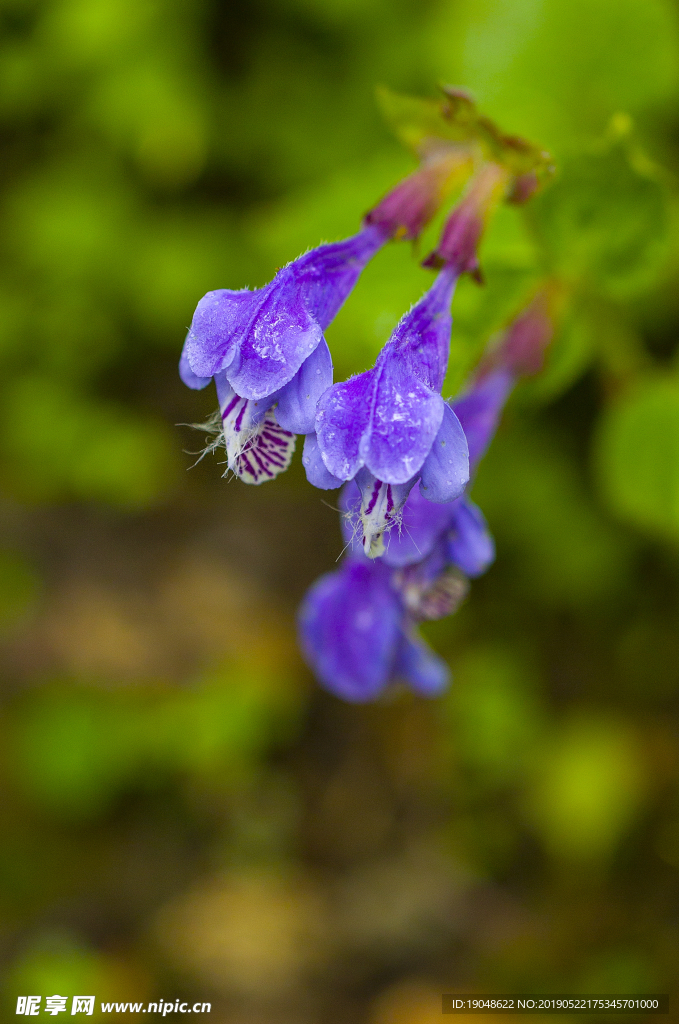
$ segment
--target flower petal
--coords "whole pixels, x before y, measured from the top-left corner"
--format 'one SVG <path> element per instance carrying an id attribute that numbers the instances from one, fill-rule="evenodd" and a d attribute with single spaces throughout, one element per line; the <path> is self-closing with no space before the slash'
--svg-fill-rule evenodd
<path id="1" fill-rule="evenodd" d="M 403 508 L 401 526 L 398 531 L 392 531 L 383 557 L 386 564 L 396 568 L 414 564 L 420 562 L 430 554 L 439 538 L 449 527 L 454 514 L 452 504 L 433 503 L 422 496 L 419 488 L 413 488 Z"/>
<path id="2" fill-rule="evenodd" d="M 295 449 L 295 435 L 282 428 L 277 422 L 274 410 L 269 410 L 255 431 L 251 436 L 235 460 L 235 472 L 244 482 L 257 485 L 273 479 L 288 467 Z"/>
<path id="3" fill-rule="evenodd" d="M 330 472 L 339 479 L 346 480 L 353 478 L 362 464 L 359 448 L 363 436 L 369 425 L 375 371 L 373 369 L 332 386 L 319 399 L 316 418 L 316 432 L 324 463 Z"/>
<path id="4" fill-rule="evenodd" d="M 323 337 L 315 350 L 303 363 L 291 381 L 278 392 L 276 417 L 281 426 L 296 434 L 308 434 L 313 433 L 318 399 L 332 384 L 333 369 L 331 355 L 326 342 Z"/>
<path id="5" fill-rule="evenodd" d="M 302 460 L 309 483 L 318 488 L 326 490 L 336 488 L 342 485 L 343 481 L 332 475 L 327 469 L 323 462 L 315 433 L 308 433 L 305 439 Z"/>
<path id="6" fill-rule="evenodd" d="M 351 291 L 366 264 L 385 243 L 389 236 L 388 230 L 377 226 L 368 226 L 355 235 L 336 243 L 322 245 L 300 257 L 289 266 L 293 270 L 297 286 L 309 312 L 313 315 L 323 330 L 328 326 Z"/>
<path id="7" fill-rule="evenodd" d="M 389 570 L 377 563 L 347 559 L 338 571 L 324 576 L 309 590 L 300 610 L 299 625 L 302 647 L 307 661 L 322 684 L 330 691 L 347 700 L 360 702 L 374 699 L 386 685 L 391 676 L 402 611 L 399 601 L 389 584 Z"/>
<path id="8" fill-rule="evenodd" d="M 393 484 L 405 484 L 419 471 L 430 450 L 442 421 L 444 404 L 439 392 L 446 371 L 451 323 L 449 308 L 455 281 L 452 271 L 443 270 L 431 288 L 401 321 L 380 354 L 372 370 L 330 388 L 319 402 L 316 423 L 316 430 L 323 459 L 328 469 L 340 479 L 351 479 L 363 464 L 381 481 Z"/>
<path id="9" fill-rule="evenodd" d="M 359 450 L 362 460 L 375 476 L 390 483 L 405 483 L 419 471 L 430 450 L 442 421 L 444 406 L 441 396 L 415 377 L 396 349 L 392 349 L 384 359 L 380 359 L 375 370 L 375 382 L 370 423 L 362 438 Z"/>
<path id="10" fill-rule="evenodd" d="M 182 381 L 185 385 L 193 389 L 202 389 L 210 383 L 212 377 L 200 377 L 195 374 L 191 368 L 185 343 L 180 359 L 179 368 L 179 374 Z"/>
<path id="11" fill-rule="evenodd" d="M 411 372 L 430 389 L 437 392 L 441 391 L 447 369 L 452 323 L 450 308 L 456 281 L 455 275 L 448 267 L 440 272 L 433 285 L 400 321 L 388 343 L 382 351 L 381 358 L 386 358 L 395 349 L 398 361 L 407 363 Z"/>
<path id="12" fill-rule="evenodd" d="M 402 677 L 418 692 L 424 696 L 433 697 L 440 695 L 448 686 L 450 679 L 450 673 L 446 664 L 426 645 L 422 639 L 412 633 L 408 635 L 402 632 L 395 664 L 394 675 Z"/>
<path id="13" fill-rule="evenodd" d="M 261 301 L 261 291 L 219 289 L 207 293 L 198 303 L 185 344 L 184 350 L 193 373 L 199 377 L 211 377 L 230 364 L 234 357 L 239 342 L 250 318 Z"/>
<path id="14" fill-rule="evenodd" d="M 424 497 L 433 502 L 449 502 L 460 496 L 469 480 L 469 460 L 467 440 L 459 419 L 448 405 L 444 403 L 444 413 L 442 422 L 431 449 L 422 466 L 420 490 Z"/>
<path id="15" fill-rule="evenodd" d="M 295 435 L 279 426 L 267 399 L 257 402 L 237 395 L 221 371 L 215 378 L 221 413 L 223 434 L 229 469 L 246 483 L 257 485 L 272 479 L 288 467 L 295 448 Z"/>
<path id="16" fill-rule="evenodd" d="M 422 563 L 408 566 L 401 570 L 396 570 L 391 582 L 399 592 L 410 617 L 417 621 L 438 620 L 454 613 L 467 596 L 469 588 L 469 581 L 457 568 L 446 565 L 445 542 L 436 545 L 431 555 Z"/>
<path id="17" fill-rule="evenodd" d="M 483 456 L 497 428 L 500 414 L 514 383 L 514 376 L 507 369 L 499 369 L 489 374 L 467 392 L 452 403 L 452 407 L 458 418 L 466 435 L 469 449 L 469 458 L 473 470 Z"/>
<path id="18" fill-rule="evenodd" d="M 227 370 L 228 379 L 236 392 L 247 399 L 259 399 L 272 395 L 290 381 L 303 363 L 312 353 L 323 337 L 321 327 L 308 310 L 299 291 L 291 265 L 280 271 L 271 283 L 259 292 L 260 300 L 240 337 L 240 343 Z"/>
<path id="19" fill-rule="evenodd" d="M 451 530 L 447 538 L 447 557 L 469 577 L 476 577 L 485 572 L 495 559 L 495 548 L 494 541 L 481 510 L 465 496 L 454 505 L 455 512 Z"/>

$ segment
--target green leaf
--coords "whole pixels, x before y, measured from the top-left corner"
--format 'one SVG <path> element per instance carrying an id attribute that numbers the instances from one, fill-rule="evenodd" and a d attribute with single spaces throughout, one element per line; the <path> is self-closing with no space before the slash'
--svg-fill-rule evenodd
<path id="1" fill-rule="evenodd" d="M 646 380 L 607 409 L 602 416 L 595 446 L 595 463 L 601 489 L 613 510 L 622 518 L 643 529 L 675 540 L 679 538 L 679 379 L 667 376 Z"/>

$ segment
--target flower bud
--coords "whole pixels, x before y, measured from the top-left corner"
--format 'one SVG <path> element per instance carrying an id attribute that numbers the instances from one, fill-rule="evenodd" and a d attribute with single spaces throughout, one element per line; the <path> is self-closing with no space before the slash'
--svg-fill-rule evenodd
<path id="1" fill-rule="evenodd" d="M 387 194 L 378 205 L 367 214 L 364 220 L 365 225 L 375 225 L 385 230 L 391 237 L 412 239 L 418 236 L 426 225 L 434 216 L 451 191 L 471 173 L 473 165 L 472 151 L 468 146 L 451 144 L 437 147 L 425 157 L 419 169 L 412 173 Z"/>
<path id="2" fill-rule="evenodd" d="M 562 293 L 554 282 L 547 282 L 535 295 L 527 307 L 511 322 L 498 346 L 486 356 L 479 369 L 477 377 L 484 377 L 493 370 L 499 368 L 506 370 L 514 377 L 535 374 L 542 368 L 545 352 L 553 337 Z"/>
<path id="3" fill-rule="evenodd" d="M 510 178 L 509 172 L 498 164 L 489 162 L 484 165 L 473 179 L 465 195 L 449 216 L 444 227 L 439 244 L 423 263 L 423 266 L 438 268 L 449 265 L 457 275 L 467 272 L 479 277 L 477 248 L 490 217 L 506 194 Z"/>

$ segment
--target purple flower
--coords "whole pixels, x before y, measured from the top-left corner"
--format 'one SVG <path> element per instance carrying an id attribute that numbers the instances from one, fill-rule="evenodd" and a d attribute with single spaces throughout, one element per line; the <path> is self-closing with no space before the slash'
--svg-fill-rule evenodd
<path id="1" fill-rule="evenodd" d="M 389 533 L 381 561 L 393 568 L 401 568 L 423 562 L 435 552 L 442 557 L 445 566 L 455 566 L 468 577 L 473 578 L 483 574 L 495 559 L 494 543 L 481 510 L 465 495 L 449 503 L 436 504 L 424 499 L 418 489 L 412 489 L 403 506 L 400 528 Z M 360 494 L 354 482 L 349 482 L 343 491 L 341 502 L 344 513 L 342 527 L 346 543 L 355 555 L 361 546 L 357 539 L 357 520 L 360 508 Z"/>
<path id="2" fill-rule="evenodd" d="M 357 235 L 338 243 L 320 246 L 281 269 L 270 283 L 261 289 L 235 291 L 223 289 L 209 293 L 198 303 L 180 360 L 180 376 L 189 387 L 203 388 L 215 377 L 222 421 L 218 439 L 226 448 L 229 469 L 246 482 L 258 484 L 272 478 L 287 467 L 294 450 L 294 434 L 313 431 L 316 404 L 320 394 L 332 384 L 332 360 L 323 333 L 350 292 L 367 262 L 388 239 L 386 230 L 378 226 L 367 226 Z"/>
<path id="3" fill-rule="evenodd" d="M 467 442 L 457 417 L 440 395 L 446 370 L 451 326 L 450 305 L 457 275 L 452 267 L 445 267 L 424 297 L 404 316 L 380 354 L 373 369 L 329 388 L 319 400 L 316 418 L 316 436 L 308 437 L 303 460 L 311 483 L 322 488 L 336 487 L 344 480 L 355 479 L 362 498 L 360 513 L 365 551 L 373 558 L 384 551 L 383 533 L 399 522 L 401 510 L 414 483 L 419 479 L 421 493 L 434 502 L 450 502 L 461 494 L 469 478 Z"/>
<path id="4" fill-rule="evenodd" d="M 226 289 L 209 292 L 199 301 L 180 359 L 180 377 L 191 388 L 204 388 L 214 376 L 217 385 L 222 419 L 214 446 L 225 445 L 229 469 L 249 483 L 262 483 L 287 467 L 294 448 L 294 435 L 313 432 L 317 399 L 332 383 L 332 361 L 323 333 L 352 289 L 365 265 L 391 236 L 414 238 L 438 207 L 455 181 L 470 170 L 469 147 L 451 145 L 429 155 L 420 168 L 398 185 L 366 217 L 362 232 L 341 242 L 319 246 L 281 269 L 269 284 L 260 289 L 235 291 Z"/>
<path id="5" fill-rule="evenodd" d="M 515 374 L 505 367 L 500 366 L 487 374 L 477 379 L 472 386 L 452 403 L 455 411 L 464 430 L 468 442 L 471 471 L 476 469 L 496 431 L 499 419 L 507 399 L 515 383 Z"/>
<path id="6" fill-rule="evenodd" d="M 323 333 L 352 289 L 365 265 L 388 239 L 389 233 L 377 226 L 367 226 L 358 234 L 340 242 L 321 246 L 305 254 L 281 269 L 270 283 L 260 289 L 235 291 L 223 289 L 207 293 L 198 303 L 185 344 L 181 363 L 193 373 L 184 381 L 194 387 L 196 379 L 204 383 L 221 371 L 239 397 L 257 401 L 279 392 L 293 380 L 303 364 L 323 341 Z"/>
<path id="7" fill-rule="evenodd" d="M 339 570 L 321 577 L 308 592 L 299 612 L 300 639 L 305 658 L 323 686 L 345 700 L 361 702 L 375 699 L 390 683 L 402 678 L 424 696 L 436 696 L 448 683 L 448 668 L 426 645 L 417 634 L 415 620 L 393 578 L 393 570 L 382 562 L 371 561 L 362 555 L 345 559 Z"/>
<path id="8" fill-rule="evenodd" d="M 447 366 L 451 327 L 450 305 L 457 278 L 464 272 L 478 273 L 477 247 L 491 213 L 506 194 L 511 175 L 495 162 L 482 165 L 460 203 L 448 217 L 438 247 L 426 263 L 442 268 L 433 286 L 400 322 L 371 370 L 329 388 L 318 401 L 315 436 L 308 435 L 303 459 L 309 482 L 323 489 L 335 488 L 343 481 L 355 479 L 361 495 L 359 512 L 364 549 L 371 558 L 385 553 L 384 533 L 401 524 L 403 507 L 414 484 L 419 480 L 420 493 L 430 501 L 444 504 L 460 497 L 469 479 L 469 454 L 464 432 L 454 409 L 444 402 L 441 392 Z"/>
<path id="9" fill-rule="evenodd" d="M 355 539 L 362 506 L 359 474 L 342 489 L 343 529 L 349 551 L 339 570 L 321 578 L 308 592 L 299 614 L 300 639 L 305 658 L 322 685 L 345 700 L 368 701 L 378 696 L 389 684 L 402 679 L 423 695 L 435 696 L 447 686 L 449 674 L 446 666 L 426 645 L 416 630 L 418 621 L 442 618 L 454 612 L 467 593 L 466 579 L 481 575 L 495 559 L 494 543 L 481 511 L 465 494 L 448 503 L 432 503 L 417 489 L 412 489 L 403 502 L 400 527 L 389 534 L 381 560 L 368 559 Z M 477 466 L 495 432 L 501 411 L 514 382 L 514 374 L 500 367 L 476 383 L 452 405 L 467 435 L 472 466 Z"/>

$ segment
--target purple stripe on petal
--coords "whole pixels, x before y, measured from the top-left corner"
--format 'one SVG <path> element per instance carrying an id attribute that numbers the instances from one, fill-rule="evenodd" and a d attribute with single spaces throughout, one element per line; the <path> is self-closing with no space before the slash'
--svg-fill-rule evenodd
<path id="1" fill-rule="evenodd" d="M 430 451 L 423 463 L 420 484 L 420 491 L 430 502 L 449 502 L 460 496 L 469 480 L 469 458 L 467 441 L 459 419 L 448 405 L 444 405 L 444 414 L 442 423 Z"/>
<path id="2" fill-rule="evenodd" d="M 243 426 L 243 422 L 248 403 L 246 399 L 241 399 L 241 404 L 234 421 L 234 428 L 236 433 L 240 433 Z"/>
<path id="3" fill-rule="evenodd" d="M 231 412 L 240 397 L 236 394 L 226 378 L 225 373 L 222 371 L 216 374 L 214 378 L 220 410 L 223 418 Z"/>
<path id="4" fill-rule="evenodd" d="M 262 437 L 267 440 L 271 442 L 272 445 L 282 447 L 280 448 L 285 448 L 287 444 L 286 440 L 280 437 L 277 437 L 272 433 L 268 430 L 262 430 Z"/>
<path id="5" fill-rule="evenodd" d="M 388 485 L 384 485 L 380 480 L 374 479 L 371 483 L 367 491 L 368 496 L 364 511 L 366 515 L 370 515 L 374 511 L 376 503 L 381 490 L 384 486 L 385 492 L 388 491 Z M 387 509 L 387 516 L 393 505 L 393 501 L 391 501 Z"/>
<path id="6" fill-rule="evenodd" d="M 376 479 L 365 466 L 357 474 L 355 480 L 361 495 L 361 504 L 358 512 L 362 535 L 363 550 L 368 557 L 377 558 L 385 552 L 385 542 L 384 535 L 395 527 L 400 530 L 402 510 L 409 493 L 415 482 L 416 477 L 403 484 L 392 484 Z"/>
<path id="7" fill-rule="evenodd" d="M 237 437 L 233 444 L 233 454 L 229 458 L 229 466 L 244 482 L 257 485 L 273 478 L 288 467 L 295 449 L 295 436 L 289 432 L 281 430 L 276 423 L 274 411 L 270 410 L 266 414 L 260 424 L 248 433 Z M 253 403 L 247 402 L 248 407 Z M 282 439 L 284 445 L 279 444 Z M 229 449 L 227 441 L 227 453 Z"/>
<path id="8" fill-rule="evenodd" d="M 236 406 L 240 403 L 244 403 L 247 401 L 241 398 L 234 393 L 233 392 L 233 396 L 228 403 L 224 409 L 221 414 L 223 420 L 227 418 L 232 412 Z"/>

